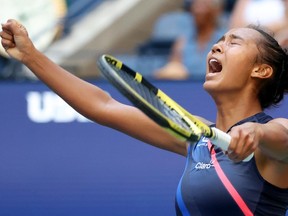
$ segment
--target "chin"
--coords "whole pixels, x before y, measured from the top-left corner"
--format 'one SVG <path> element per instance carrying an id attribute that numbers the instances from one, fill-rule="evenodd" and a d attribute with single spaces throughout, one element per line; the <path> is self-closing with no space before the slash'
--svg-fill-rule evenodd
<path id="1" fill-rule="evenodd" d="M 211 81 L 213 80 L 207 80 L 207 78 L 203 84 L 203 86 L 204 90 L 208 92 L 208 93 L 212 93 L 213 91 L 213 90 L 217 89 L 217 85 L 216 82 Z"/>
<path id="2" fill-rule="evenodd" d="M 206 80 L 205 81 L 203 84 L 203 88 L 207 91 L 207 89 L 212 88 L 209 86 L 212 86 L 208 83 L 210 82 Z"/>

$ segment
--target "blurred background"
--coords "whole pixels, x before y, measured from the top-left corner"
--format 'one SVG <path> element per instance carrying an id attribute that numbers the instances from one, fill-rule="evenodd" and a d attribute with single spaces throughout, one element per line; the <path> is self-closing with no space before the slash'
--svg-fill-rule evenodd
<path id="1" fill-rule="evenodd" d="M 118 57 L 128 65 L 140 71 L 146 76 L 152 76 L 155 71 L 167 64 L 174 43 L 180 37 L 187 37 L 196 33 L 193 15 L 190 12 L 190 0 L 160 0 L 156 1 L 150 0 L 85 0 L 81 1 L 73 0 L 43 0 L 39 1 L 31 0 L 13 0 L 9 1 L 1 0 L 1 22 L 4 22 L 11 17 L 20 20 L 27 28 L 33 41 L 38 49 L 42 51 L 56 62 L 73 73 L 80 77 L 90 79 L 101 78 L 96 64 L 96 60 L 98 56 L 104 53 L 112 54 Z M 9 59 L 1 47 L 1 65 L 0 79 L 20 81 L 25 80 L 33 80 L 34 78 L 27 70 L 17 63 Z M 218 16 L 222 18 L 231 11 L 231 3 L 226 5 L 223 13 Z M 222 27 L 228 23 L 222 23 L 216 27 Z"/>
<path id="2" fill-rule="evenodd" d="M 99 215 L 104 216 L 117 215 L 175 215 L 174 204 L 174 197 L 178 183 L 185 165 L 185 158 L 151 147 L 118 132 L 92 123 L 77 113 L 44 85 L 25 67 L 7 56 L 1 46 L 0 53 L 0 120 L 0 216 L 22 216 Z M 283 46 L 287 44 L 287 1 L 277 0 L 156 0 L 0 0 L 0 20 L 2 24 L 10 18 L 17 19 L 25 25 L 35 46 L 55 62 L 77 76 L 101 87 L 122 102 L 130 103 L 103 78 L 97 67 L 97 58 L 104 53 L 114 55 L 132 68 L 138 71 L 191 112 L 214 121 L 215 108 L 211 99 L 201 87 L 205 77 L 206 55 L 213 44 L 227 29 L 252 23 L 260 23 L 270 28 Z M 275 117 L 288 117 L 286 98 L 279 108 L 266 110 Z"/>

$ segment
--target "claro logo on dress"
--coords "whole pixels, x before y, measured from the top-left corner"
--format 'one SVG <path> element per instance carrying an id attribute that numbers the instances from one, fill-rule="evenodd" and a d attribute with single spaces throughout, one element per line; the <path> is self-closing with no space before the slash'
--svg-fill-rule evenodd
<path id="1" fill-rule="evenodd" d="M 53 122 L 58 123 L 83 122 L 92 122 L 77 112 L 71 107 L 62 99 L 54 93 L 49 91 L 41 92 L 32 91 L 27 93 L 26 97 L 27 103 L 27 113 L 28 117 L 32 122 L 39 123 L 46 123 Z"/>
<path id="2" fill-rule="evenodd" d="M 212 160 L 208 163 L 198 162 L 195 166 L 196 169 L 200 170 L 209 169 L 213 167 L 214 167 L 214 161 Z"/>

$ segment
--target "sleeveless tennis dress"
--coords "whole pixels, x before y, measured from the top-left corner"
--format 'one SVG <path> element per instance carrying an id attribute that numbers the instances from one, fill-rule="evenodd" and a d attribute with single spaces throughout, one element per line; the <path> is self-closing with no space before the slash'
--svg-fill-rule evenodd
<path id="1" fill-rule="evenodd" d="M 288 205 L 288 189 L 281 189 L 272 185 L 263 179 L 257 169 L 254 157 L 248 162 L 235 163 L 226 156 L 221 149 L 211 145 L 210 140 L 204 137 L 198 143 L 190 145 L 188 152 L 186 166 L 182 177 L 177 188 L 176 199 L 176 211 L 177 215 L 208 216 L 238 216 L 243 215 L 284 216 Z M 265 123 L 273 118 L 261 112 L 238 123 L 236 125 L 242 124 L 246 122 L 252 122 Z"/>

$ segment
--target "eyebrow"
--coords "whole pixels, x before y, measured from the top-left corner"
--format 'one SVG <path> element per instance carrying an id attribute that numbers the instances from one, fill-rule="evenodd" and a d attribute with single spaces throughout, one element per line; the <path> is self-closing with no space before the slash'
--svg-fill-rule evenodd
<path id="1" fill-rule="evenodd" d="M 230 34 L 228 37 L 231 39 L 239 39 L 243 41 L 244 41 L 244 37 L 243 39 L 241 36 L 234 34 Z M 217 42 L 217 43 L 222 41 L 226 41 L 225 40 L 227 36 L 225 35 L 223 35 Z"/>

